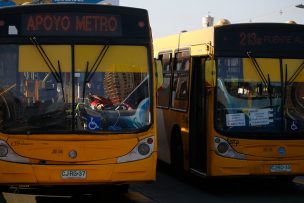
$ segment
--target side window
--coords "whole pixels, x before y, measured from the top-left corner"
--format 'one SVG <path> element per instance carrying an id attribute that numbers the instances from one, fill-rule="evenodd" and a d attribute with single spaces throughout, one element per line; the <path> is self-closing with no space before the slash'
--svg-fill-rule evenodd
<path id="1" fill-rule="evenodd" d="M 158 89 L 157 100 L 157 104 L 158 106 L 167 108 L 169 107 L 170 91 L 171 75 L 172 57 L 172 53 L 160 53 L 158 59 L 160 59 L 162 61 L 163 67 L 163 83 L 162 87 Z"/>
<path id="2" fill-rule="evenodd" d="M 176 61 L 173 74 L 174 74 L 172 92 L 171 91 L 172 97 L 172 108 L 184 110 L 187 110 L 188 106 L 189 94 L 189 76 L 190 58 L 190 54 L 189 50 L 185 50 L 187 51 L 182 51 L 175 53 Z"/>

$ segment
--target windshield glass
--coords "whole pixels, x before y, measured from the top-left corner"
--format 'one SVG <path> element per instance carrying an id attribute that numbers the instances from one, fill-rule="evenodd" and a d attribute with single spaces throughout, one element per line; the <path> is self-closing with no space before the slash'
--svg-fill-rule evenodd
<path id="1" fill-rule="evenodd" d="M 0 106 L 1 110 L 0 121 L 0 131 L 7 133 L 65 133 L 79 131 L 95 133 L 112 131 L 119 132 L 127 132 L 144 129 L 151 123 L 150 112 L 150 99 L 148 65 L 148 55 L 146 47 L 140 46 L 98 45 L 43 45 L 34 40 L 33 45 L 0 45 Z"/>
<path id="2" fill-rule="evenodd" d="M 248 132 L 262 135 L 264 132 L 275 133 L 280 133 L 284 132 L 297 133 L 304 131 L 304 86 L 303 59 L 253 58 L 250 56 L 247 58 L 236 58 L 222 57 L 216 59 L 217 67 L 216 121 L 217 129 L 223 132 Z"/>

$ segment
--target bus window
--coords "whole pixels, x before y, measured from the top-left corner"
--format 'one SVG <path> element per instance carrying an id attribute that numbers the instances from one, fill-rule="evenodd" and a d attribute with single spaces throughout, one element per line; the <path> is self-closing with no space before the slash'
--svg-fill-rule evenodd
<path id="1" fill-rule="evenodd" d="M 257 69 L 250 59 L 238 58 L 217 58 L 217 106 L 217 125 L 220 130 L 228 130 L 247 131 L 254 128 L 257 131 L 265 131 L 272 130 L 279 131 L 281 126 L 282 118 L 282 106 L 282 94 L 280 78 L 280 65 L 278 59 L 255 59 L 257 64 L 264 71 L 257 72 Z M 266 115 L 263 117 L 257 117 L 257 115 L 262 115 Z"/>
<path id="2" fill-rule="evenodd" d="M 176 109 L 185 110 L 188 108 L 188 104 L 189 86 L 189 71 L 190 55 L 189 51 L 186 51 L 182 52 L 176 53 L 176 64 L 174 68 L 173 88 L 172 89 L 172 107 Z"/>
<path id="3" fill-rule="evenodd" d="M 161 53 L 158 58 L 162 61 L 163 69 L 163 82 L 162 86 L 158 89 L 157 100 L 157 104 L 158 106 L 167 108 L 169 107 L 170 91 L 171 76 L 172 58 L 172 53 Z"/>
<path id="4" fill-rule="evenodd" d="M 286 107 L 285 118 L 287 121 L 287 130 L 290 132 L 300 132 L 304 130 L 304 115 L 303 117 L 304 111 L 304 77 L 303 70 L 304 64 L 303 59 L 283 59 L 283 64 L 284 72 L 283 70 L 284 78 L 284 82 L 286 86 L 284 93 L 285 93 L 285 103 Z"/>

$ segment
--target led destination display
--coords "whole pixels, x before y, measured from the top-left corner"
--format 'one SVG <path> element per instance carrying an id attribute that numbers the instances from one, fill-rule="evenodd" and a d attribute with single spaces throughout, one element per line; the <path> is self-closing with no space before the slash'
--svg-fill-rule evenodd
<path id="1" fill-rule="evenodd" d="M 121 24 L 120 17 L 115 15 L 109 15 L 76 14 L 57 14 L 42 14 L 24 15 L 22 19 L 22 26 L 23 34 L 28 35 L 54 35 L 61 36 L 66 35 L 89 36 L 96 36 L 94 35 L 103 36 L 121 36 Z"/>

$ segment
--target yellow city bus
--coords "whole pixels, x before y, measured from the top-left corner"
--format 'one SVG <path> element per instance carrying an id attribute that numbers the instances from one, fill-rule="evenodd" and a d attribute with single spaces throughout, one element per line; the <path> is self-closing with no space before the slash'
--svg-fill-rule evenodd
<path id="1" fill-rule="evenodd" d="M 175 172 L 189 171 L 201 176 L 229 176 L 268 175 L 284 179 L 288 179 L 296 175 L 303 174 L 304 162 L 304 71 L 304 26 L 295 24 L 273 23 L 252 23 L 248 24 L 224 24 L 188 32 L 183 32 L 154 40 L 154 57 L 160 59 L 163 65 L 163 86 L 159 89 L 157 98 L 158 152 L 159 159 L 174 166 Z"/>
<path id="2" fill-rule="evenodd" d="M 147 10 L 141 9 L 113 6 L 78 4 L 56 4 L 8 7 L 0 9 L 0 143 L 0 187 L 33 187 L 59 185 L 126 185 L 132 182 L 149 182 L 155 180 L 156 172 L 157 149 L 155 111 L 155 103 L 156 85 L 153 81 L 155 73 L 153 58 L 151 34 Z"/>

